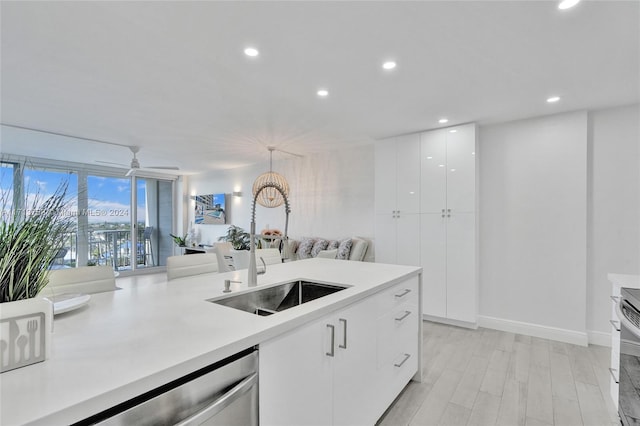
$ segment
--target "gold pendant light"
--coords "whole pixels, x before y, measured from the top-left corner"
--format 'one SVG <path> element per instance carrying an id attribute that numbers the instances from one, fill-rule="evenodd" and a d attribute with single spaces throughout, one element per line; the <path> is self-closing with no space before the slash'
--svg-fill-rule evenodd
<path id="1" fill-rule="evenodd" d="M 270 168 L 269 172 L 264 173 L 257 177 L 253 184 L 252 192 L 254 197 L 255 197 L 258 190 L 266 184 L 275 184 L 282 188 L 284 193 L 288 196 L 289 192 L 289 186 L 285 178 L 281 175 L 272 171 L 272 155 L 275 147 L 270 146 L 266 148 L 270 151 Z M 272 208 L 280 206 L 284 203 L 284 199 L 280 191 L 273 187 L 267 187 L 262 190 L 257 197 L 256 202 L 261 205 L 268 208 Z"/>

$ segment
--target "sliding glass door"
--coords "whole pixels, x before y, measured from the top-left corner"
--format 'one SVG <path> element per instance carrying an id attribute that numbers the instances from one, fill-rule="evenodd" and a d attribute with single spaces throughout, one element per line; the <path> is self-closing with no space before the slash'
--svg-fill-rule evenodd
<path id="1" fill-rule="evenodd" d="M 136 265 L 139 268 L 146 268 L 156 266 L 165 266 L 167 257 L 173 254 L 172 240 L 170 236 L 173 226 L 173 182 L 154 178 L 144 178 L 138 177 L 136 181 L 136 203 L 137 217 L 136 226 L 137 230 L 136 234 L 137 238 L 138 258 Z"/>
<path id="2" fill-rule="evenodd" d="M 35 198 L 47 198 L 62 184 L 66 185 L 68 202 L 65 213 L 74 216 L 75 228 L 67 235 L 50 268 L 56 269 L 98 265 L 108 265 L 121 272 L 165 266 L 167 257 L 173 255 L 173 244 L 170 234 L 173 228 L 174 179 L 156 175 L 123 177 L 122 171 L 102 167 L 78 166 L 66 167 L 64 162 L 49 161 L 38 163 L 23 159 L 19 161 L 5 161 L 0 161 L 0 204 L 2 221 L 12 221 L 14 210 L 26 215 Z"/>
<path id="3" fill-rule="evenodd" d="M 88 254 L 87 265 L 111 265 L 115 270 L 128 269 L 132 267 L 130 251 L 131 243 L 131 178 L 89 175 L 86 177 L 87 187 L 87 208 L 84 216 L 87 223 Z"/>
<path id="4" fill-rule="evenodd" d="M 87 177 L 88 199 L 88 236 L 89 264 L 112 265 L 115 271 L 123 271 L 162 266 L 166 265 L 166 257 L 172 255 L 172 250 L 170 234 L 173 226 L 173 181 L 146 177 L 112 177 L 91 175 Z"/>

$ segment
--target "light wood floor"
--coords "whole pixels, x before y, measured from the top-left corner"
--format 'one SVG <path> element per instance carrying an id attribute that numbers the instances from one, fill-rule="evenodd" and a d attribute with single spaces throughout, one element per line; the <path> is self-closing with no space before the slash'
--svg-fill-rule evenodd
<path id="1" fill-rule="evenodd" d="M 423 383 L 411 382 L 379 421 L 379 426 L 420 425 L 502 425 L 511 426 L 558 425 L 575 426 L 582 425 L 605 426 L 620 424 L 609 394 L 609 372 L 610 348 L 596 346 L 583 347 L 527 336 L 487 329 L 472 330 L 428 322 L 424 322 L 423 365 Z"/>

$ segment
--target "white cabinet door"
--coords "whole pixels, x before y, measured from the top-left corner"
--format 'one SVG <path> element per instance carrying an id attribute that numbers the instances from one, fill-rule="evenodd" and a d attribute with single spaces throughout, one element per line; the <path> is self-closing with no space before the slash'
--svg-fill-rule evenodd
<path id="1" fill-rule="evenodd" d="M 375 259 L 377 263 L 386 263 L 395 264 L 397 259 L 396 242 L 396 220 L 395 215 L 389 214 L 379 214 L 375 215 Z"/>
<path id="2" fill-rule="evenodd" d="M 446 133 L 443 131 L 429 131 L 421 134 L 421 213 L 433 213 L 440 212 L 446 208 Z"/>
<path id="3" fill-rule="evenodd" d="M 400 214 L 417 213 L 420 211 L 420 134 L 413 134 L 397 137 L 395 138 L 397 151 L 396 154 L 396 176 L 395 180 L 396 188 L 396 209 Z"/>
<path id="4" fill-rule="evenodd" d="M 447 207 L 452 213 L 465 212 L 471 212 L 475 211 L 475 183 L 476 179 L 475 162 L 476 139 L 475 136 L 475 125 L 458 126 L 447 133 L 447 160 L 446 167 Z M 455 133 L 451 133 L 454 129 Z"/>
<path id="5" fill-rule="evenodd" d="M 476 124 L 470 124 L 446 129 L 424 132 L 421 141 L 421 251 L 421 260 L 424 273 L 423 312 L 428 315 L 475 323 L 477 309 L 475 251 L 476 160 Z"/>
<path id="6" fill-rule="evenodd" d="M 260 344 L 260 378 L 259 383 L 260 425 L 297 425 L 373 425 L 419 369 L 419 348 L 421 344 L 420 322 L 418 306 L 419 277 L 412 278 L 353 304 L 339 311 Z"/>
<path id="7" fill-rule="evenodd" d="M 423 268 L 423 290 L 422 303 L 423 313 L 427 315 L 446 318 L 447 294 L 446 259 L 447 247 L 447 239 L 446 235 L 447 217 L 443 217 L 442 213 L 421 214 L 421 264 Z"/>
<path id="8" fill-rule="evenodd" d="M 397 157 L 396 152 L 396 138 L 391 138 L 387 140 L 377 142 L 375 148 L 375 214 L 390 214 L 396 210 L 396 192 L 397 188 L 396 183 L 396 161 Z"/>
<path id="9" fill-rule="evenodd" d="M 400 213 L 396 219 L 396 264 L 415 266 L 420 266 L 420 253 L 421 251 L 419 235 L 420 225 L 420 214 L 410 214 Z"/>
<path id="10" fill-rule="evenodd" d="M 323 426 L 332 424 L 333 359 L 325 354 L 330 351 L 330 330 L 327 320 L 323 319 L 301 327 L 261 344 L 259 349 L 260 375 L 259 401 L 260 405 L 260 424 L 264 426 L 301 425 L 314 425 Z"/>
<path id="11" fill-rule="evenodd" d="M 476 322 L 477 303 L 476 284 L 475 233 L 475 213 L 452 213 L 447 224 L 447 245 L 446 250 L 447 262 L 447 318 L 474 323 Z"/>
<path id="12" fill-rule="evenodd" d="M 377 421 L 376 412 L 372 406 L 379 389 L 376 360 L 377 343 L 375 322 L 377 311 L 367 299 L 352 306 L 333 318 L 335 326 L 336 338 L 333 385 L 333 425 L 372 425 Z"/>
<path id="13" fill-rule="evenodd" d="M 418 234 L 419 230 L 420 186 L 420 138 L 418 134 L 401 136 L 378 142 L 375 151 L 375 210 L 376 214 L 375 223 L 375 244 L 376 262 L 384 263 L 412 265 L 419 265 L 419 245 Z"/>

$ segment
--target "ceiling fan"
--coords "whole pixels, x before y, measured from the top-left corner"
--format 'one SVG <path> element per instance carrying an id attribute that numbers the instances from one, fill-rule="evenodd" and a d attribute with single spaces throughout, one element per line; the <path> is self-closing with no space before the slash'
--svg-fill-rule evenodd
<path id="1" fill-rule="evenodd" d="M 128 146 L 133 155 L 131 162 L 128 166 L 124 164 L 97 160 L 95 161 L 99 163 L 110 164 L 117 165 L 123 167 L 130 167 L 126 174 L 126 176 L 130 176 L 134 174 L 141 169 L 140 163 L 136 155 L 140 150 L 140 146 Z M 143 168 L 148 169 L 174 170 L 179 170 L 179 167 L 175 166 L 149 166 Z"/>

